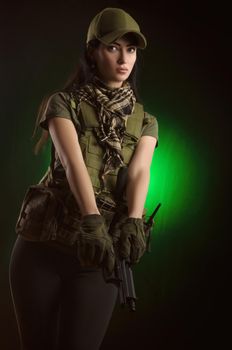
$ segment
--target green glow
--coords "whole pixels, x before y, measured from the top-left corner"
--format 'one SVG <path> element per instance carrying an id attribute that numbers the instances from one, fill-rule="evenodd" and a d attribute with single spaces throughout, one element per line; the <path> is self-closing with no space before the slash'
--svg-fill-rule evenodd
<path id="1" fill-rule="evenodd" d="M 154 227 L 156 234 L 180 228 L 185 224 L 190 224 L 204 204 L 206 196 L 206 187 L 207 163 L 203 163 L 202 155 L 198 155 L 195 143 L 199 142 L 179 127 L 177 126 L 173 127 L 172 123 L 166 120 L 159 122 L 159 145 L 156 149 L 152 161 L 150 182 L 145 205 L 148 217 L 160 201 L 161 206 L 155 219 L 156 223 Z M 51 139 L 42 152 L 42 159 L 44 171 L 41 174 L 42 177 L 50 162 L 50 149 Z"/>
<path id="2" fill-rule="evenodd" d="M 159 145 L 154 154 L 151 169 L 151 175 L 149 188 L 145 206 L 147 209 L 147 215 L 149 216 L 160 201 L 161 205 L 156 217 L 157 224 L 155 226 L 157 232 L 162 232 L 169 228 L 181 227 L 184 222 L 189 222 L 200 209 L 204 203 L 205 193 L 206 189 L 204 188 L 207 171 L 194 146 L 194 142 L 190 135 L 177 127 L 173 128 L 169 121 L 166 125 L 159 121 Z"/>

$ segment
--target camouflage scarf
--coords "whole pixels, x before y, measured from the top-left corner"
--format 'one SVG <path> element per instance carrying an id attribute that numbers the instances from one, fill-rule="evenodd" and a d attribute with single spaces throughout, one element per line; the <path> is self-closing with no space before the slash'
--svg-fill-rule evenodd
<path id="1" fill-rule="evenodd" d="M 103 159 L 103 165 L 100 174 L 100 180 L 102 180 L 102 185 L 104 185 L 104 178 L 109 172 L 118 168 L 124 164 L 122 153 L 122 142 L 126 125 L 127 117 L 133 112 L 136 99 L 133 91 L 128 82 L 124 83 L 122 87 L 112 89 L 104 85 L 105 84 L 96 77 L 92 82 L 79 89 L 73 91 L 72 95 L 77 104 L 77 114 L 80 110 L 80 102 L 85 101 L 91 105 L 96 109 L 99 123 L 99 128 L 94 128 L 94 132 L 100 145 L 101 145 L 105 151 Z"/>

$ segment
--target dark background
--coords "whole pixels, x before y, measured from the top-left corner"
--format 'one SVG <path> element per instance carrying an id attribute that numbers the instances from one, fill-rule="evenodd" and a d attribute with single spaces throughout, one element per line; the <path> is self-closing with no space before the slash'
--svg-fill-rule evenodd
<path id="1" fill-rule="evenodd" d="M 15 238 L 14 226 L 25 190 L 29 184 L 37 182 L 43 172 L 43 154 L 35 159 L 31 151 L 32 143 L 31 136 L 39 103 L 45 94 L 62 86 L 68 75 L 73 69 L 84 46 L 85 35 L 90 21 L 95 14 L 105 7 L 122 7 L 137 19 L 148 40 L 149 46 L 143 54 L 140 82 L 142 96 L 151 109 L 167 122 L 169 113 L 185 132 L 186 138 L 198 139 L 196 150 L 200 158 L 203 151 L 208 172 L 206 207 L 199 214 L 199 218 L 185 218 L 186 224 L 164 233 L 155 240 L 152 257 L 148 256 L 135 270 L 136 286 L 139 297 L 136 314 L 131 314 L 124 310 L 116 309 L 101 349 L 153 348 L 158 349 L 224 349 L 227 342 L 231 343 L 229 338 L 230 312 L 230 300 L 229 281 L 231 277 L 229 259 L 230 246 L 229 199 L 231 155 L 229 149 L 231 140 L 229 126 L 230 114 L 229 110 L 230 72 L 231 21 L 228 7 L 223 1 L 215 3 L 210 1 L 143 1 L 136 5 L 133 0 L 92 2 L 62 1 L 39 1 L 1 2 L 0 11 L 1 92 L 0 97 L 1 135 L 1 185 L 1 204 L 0 304 L 0 348 L 6 350 L 18 349 L 18 337 L 8 283 L 8 267 L 11 251 Z M 185 236 L 189 230 L 193 235 Z"/>

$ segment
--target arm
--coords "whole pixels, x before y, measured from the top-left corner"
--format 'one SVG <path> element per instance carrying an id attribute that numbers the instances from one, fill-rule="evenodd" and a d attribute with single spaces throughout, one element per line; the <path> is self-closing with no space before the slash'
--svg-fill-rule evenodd
<path id="1" fill-rule="evenodd" d="M 65 170 L 68 182 L 71 190 L 79 206 L 82 215 L 93 214 L 100 214 L 96 204 L 94 192 L 90 178 L 86 167 L 84 161 L 78 140 L 78 136 L 75 128 L 71 120 L 57 117 L 49 120 L 48 128 L 53 142 L 61 162 Z"/>
<path id="2" fill-rule="evenodd" d="M 150 178 L 150 167 L 157 139 L 151 136 L 142 136 L 136 148 L 135 152 L 131 161 L 128 168 L 128 180 L 127 184 L 126 193 L 128 205 L 128 216 L 136 218 L 142 218 L 143 211 L 148 189 Z"/>

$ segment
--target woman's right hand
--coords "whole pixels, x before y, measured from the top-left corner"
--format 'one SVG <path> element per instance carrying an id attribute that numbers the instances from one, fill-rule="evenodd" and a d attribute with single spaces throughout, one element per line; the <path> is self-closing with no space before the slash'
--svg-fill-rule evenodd
<path id="1" fill-rule="evenodd" d="M 89 214 L 83 216 L 80 226 L 80 233 L 78 234 L 77 241 L 78 258 L 82 266 L 99 266 L 103 267 L 110 275 L 113 271 L 115 263 L 115 256 L 113 246 L 112 239 L 108 233 L 106 224 L 105 219 L 102 215 L 96 214 Z"/>

